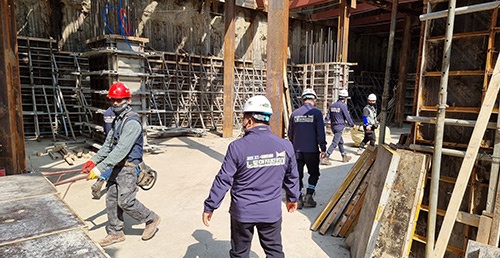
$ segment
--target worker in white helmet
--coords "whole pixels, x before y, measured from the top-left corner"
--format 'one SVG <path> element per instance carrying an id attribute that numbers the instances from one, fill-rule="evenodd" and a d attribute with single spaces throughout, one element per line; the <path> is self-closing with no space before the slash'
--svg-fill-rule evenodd
<path id="1" fill-rule="evenodd" d="M 347 99 L 350 99 L 347 89 L 341 89 L 338 94 L 339 96 L 337 101 L 332 104 L 329 108 L 325 121 L 330 121 L 331 125 L 331 129 L 334 135 L 331 145 L 327 148 L 326 157 L 321 160 L 321 165 L 330 165 L 329 157 L 337 146 L 341 154 L 342 158 L 342 162 L 347 162 L 352 158 L 347 154 L 345 152 L 344 145 L 344 141 L 342 135 L 347 122 L 348 125 L 356 130 L 357 128 L 352 119 L 347 107 Z"/>
<path id="2" fill-rule="evenodd" d="M 364 107 L 363 112 L 363 119 L 364 137 L 360 144 L 357 154 L 359 155 L 365 150 L 364 146 L 369 142 L 370 146 L 375 146 L 376 136 L 375 131 L 378 127 L 378 122 L 376 119 L 377 115 L 376 104 L 377 99 L 376 95 L 372 93 L 368 96 L 367 100 L 368 104 Z"/>
<path id="3" fill-rule="evenodd" d="M 303 105 L 292 113 L 289 120 L 288 137 L 294 146 L 299 174 L 300 180 L 300 190 L 304 186 L 302 180 L 304 176 L 304 166 L 307 166 L 307 170 L 309 174 L 308 183 L 305 198 L 300 197 L 298 203 L 298 208 L 312 208 L 316 207 L 316 202 L 313 197 L 320 175 L 320 168 L 319 170 L 320 159 L 326 158 L 326 141 L 324 121 L 323 116 L 321 111 L 315 107 L 317 96 L 315 92 L 312 88 L 305 88 L 301 96 Z"/>
<path id="4" fill-rule="evenodd" d="M 290 142 L 273 134 L 269 126 L 272 109 L 271 104 L 265 96 L 254 96 L 247 100 L 244 106 L 242 124 L 245 136 L 230 143 L 220 170 L 213 182 L 209 195 L 204 203 L 204 211 L 202 217 L 203 223 L 208 227 L 214 211 L 219 208 L 225 195 L 230 189 L 231 195 L 231 204 L 229 210 L 231 217 L 231 249 L 229 253 L 229 257 L 249 257 L 255 227 L 257 230 L 261 245 L 267 257 L 284 257 L 281 234 L 282 214 L 282 195 L 284 189 L 288 213 L 296 210 L 299 197 L 299 178 L 293 146 Z"/>

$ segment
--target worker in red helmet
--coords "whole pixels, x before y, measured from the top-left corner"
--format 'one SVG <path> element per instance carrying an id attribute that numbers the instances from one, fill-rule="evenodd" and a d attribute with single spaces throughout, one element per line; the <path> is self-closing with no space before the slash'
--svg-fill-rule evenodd
<path id="1" fill-rule="evenodd" d="M 88 179 L 97 179 L 102 175 L 101 171 L 105 171 L 112 168 L 107 184 L 106 210 L 108 218 L 108 222 L 106 226 L 107 236 L 98 242 L 103 247 L 125 240 L 123 214 L 125 212 L 131 217 L 142 223 L 146 223 L 142 236 L 142 240 L 150 240 L 155 234 L 160 221 L 160 216 L 146 207 L 136 199 L 137 187 L 137 167 L 143 160 L 143 133 L 141 121 L 137 113 L 132 111 L 131 104 L 131 93 L 128 87 L 121 82 L 117 82 L 112 85 L 107 96 L 110 100 L 112 104 L 112 109 L 116 116 L 113 122 L 113 126 L 109 132 L 104 143 L 99 151 L 88 161 L 82 166 L 82 173 L 89 173 Z"/>

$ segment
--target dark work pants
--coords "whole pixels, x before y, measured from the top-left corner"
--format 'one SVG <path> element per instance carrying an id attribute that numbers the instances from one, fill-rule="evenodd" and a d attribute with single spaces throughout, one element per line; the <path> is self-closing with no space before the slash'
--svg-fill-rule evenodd
<path id="1" fill-rule="evenodd" d="M 144 206 L 141 202 L 136 199 L 137 188 L 136 184 L 137 180 L 136 169 L 132 167 L 123 167 L 116 175 L 115 182 L 108 181 L 108 186 L 106 202 L 106 208 L 108 219 L 108 224 L 106 227 L 107 234 L 120 235 L 124 235 L 123 228 L 124 223 L 123 216 L 124 211 L 128 215 L 141 223 L 145 223 L 155 218 L 156 214 Z M 114 170 L 120 170 L 116 166 Z"/>
<path id="2" fill-rule="evenodd" d="M 284 256 L 282 245 L 281 232 L 281 226 L 282 220 L 272 223 L 243 223 L 238 221 L 231 217 L 231 249 L 229 253 L 231 258 L 248 258 L 250 254 L 252 240 L 254 232 L 254 228 L 256 227 L 261 245 L 265 253 L 267 258 L 283 258 Z"/>
<path id="3" fill-rule="evenodd" d="M 319 179 L 320 173 L 319 167 L 320 161 L 320 152 L 296 152 L 297 165 L 299 174 L 300 190 L 302 190 L 303 186 L 304 169 L 304 165 L 306 166 L 309 174 L 308 183 L 310 187 L 311 185 L 313 190 L 314 189 Z"/>
<path id="4" fill-rule="evenodd" d="M 333 152 L 338 145 L 338 147 L 340 152 L 342 156 L 343 156 L 345 152 L 344 147 L 344 143 L 342 135 L 343 131 L 342 130 L 340 131 L 333 131 L 334 135 L 332 142 L 328 149 L 326 153 L 327 157 L 329 157 Z"/>
<path id="5" fill-rule="evenodd" d="M 367 132 L 365 128 L 364 137 L 361 143 L 360 144 L 360 148 L 364 148 L 365 144 L 369 142 L 369 143 L 371 146 L 375 146 L 376 136 L 375 132 L 372 130 L 368 131 Z"/>

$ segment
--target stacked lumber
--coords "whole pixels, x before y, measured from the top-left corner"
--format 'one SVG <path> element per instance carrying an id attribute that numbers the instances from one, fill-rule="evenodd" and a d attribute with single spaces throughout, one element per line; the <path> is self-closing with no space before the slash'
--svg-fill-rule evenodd
<path id="1" fill-rule="evenodd" d="M 377 149 L 366 149 L 358 160 L 353 166 L 349 172 L 345 180 L 334 195 L 330 199 L 316 219 L 311 228 L 311 230 L 315 231 L 319 229 L 319 234 L 325 234 L 330 228 L 334 228 L 332 235 L 345 237 L 354 223 L 361 208 L 368 183 L 366 178 L 370 171 L 370 169 L 376 158 Z"/>
<path id="2" fill-rule="evenodd" d="M 408 257 L 412 236 L 414 232 L 421 205 L 426 174 L 430 166 L 430 155 L 404 150 L 394 150 L 386 145 L 380 145 L 375 149 L 365 151 L 351 169 L 344 182 L 331 198 L 310 229 L 314 231 L 319 230 L 319 234 L 324 234 L 332 227 L 332 236 L 341 237 L 347 237 L 346 242 L 350 247 L 352 257 Z"/>

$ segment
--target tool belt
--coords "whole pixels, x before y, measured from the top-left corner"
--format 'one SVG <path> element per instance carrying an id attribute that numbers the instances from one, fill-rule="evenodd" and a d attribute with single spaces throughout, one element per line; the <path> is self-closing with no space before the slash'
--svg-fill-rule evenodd
<path id="1" fill-rule="evenodd" d="M 144 161 L 136 165 L 134 164 L 135 168 L 136 166 L 137 172 L 138 177 L 137 180 L 137 185 L 141 188 L 146 191 L 151 189 L 154 185 L 156 182 L 157 176 L 157 172 L 147 165 L 146 165 Z"/>

